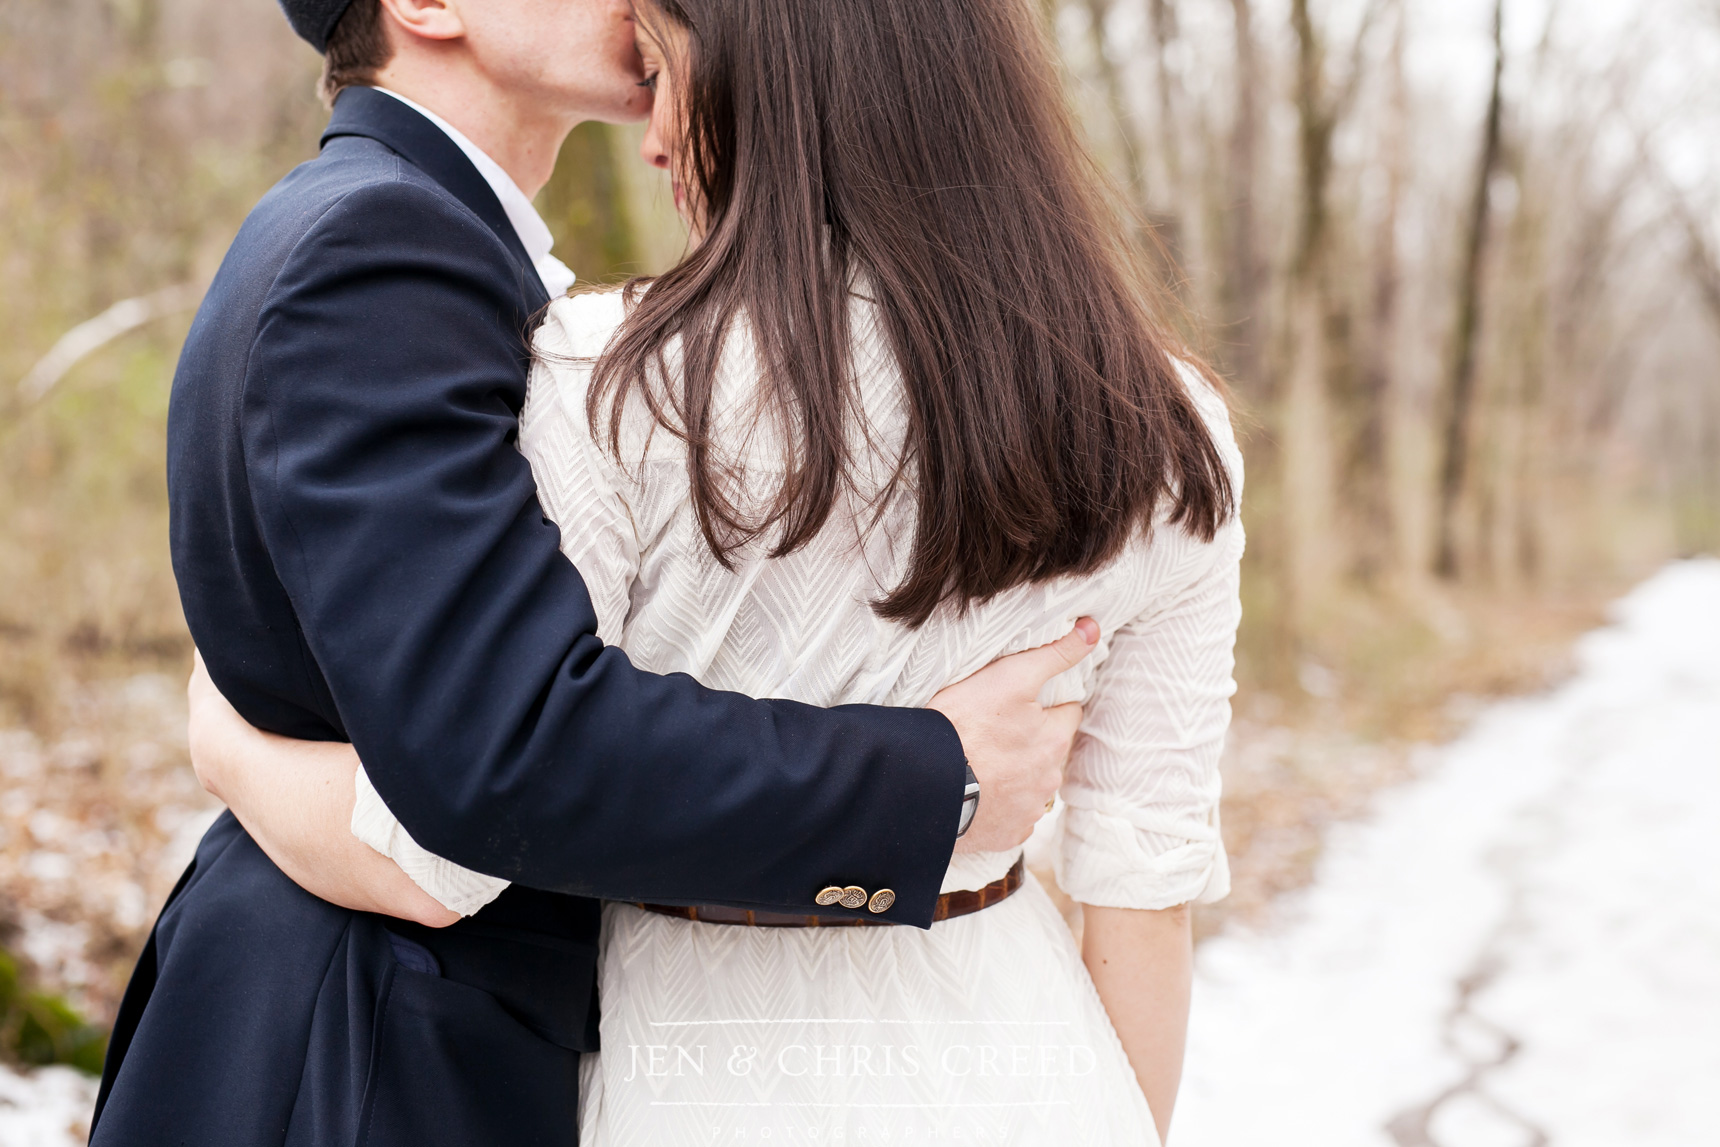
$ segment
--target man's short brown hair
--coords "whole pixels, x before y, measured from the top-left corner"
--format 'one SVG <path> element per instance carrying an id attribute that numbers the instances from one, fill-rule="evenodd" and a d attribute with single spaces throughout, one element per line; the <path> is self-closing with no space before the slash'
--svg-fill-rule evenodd
<path id="1" fill-rule="evenodd" d="M 332 105 L 337 95 L 348 86 L 374 86 L 378 74 L 393 56 L 387 33 L 380 0 L 354 0 L 337 23 L 328 40 L 319 92 L 326 104 Z"/>

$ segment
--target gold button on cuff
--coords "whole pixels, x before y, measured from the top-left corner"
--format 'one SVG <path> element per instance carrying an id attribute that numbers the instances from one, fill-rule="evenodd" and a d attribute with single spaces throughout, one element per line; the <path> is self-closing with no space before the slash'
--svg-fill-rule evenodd
<path id="1" fill-rule="evenodd" d="M 840 903 L 844 908 L 857 909 L 867 904 L 868 900 L 868 895 L 865 889 L 857 886 L 849 886 L 841 890 Z"/>
<path id="2" fill-rule="evenodd" d="M 844 894 L 844 888 L 837 886 L 828 886 L 821 890 L 815 898 L 815 903 L 820 906 L 832 906 L 843 900 Z"/>
<path id="3" fill-rule="evenodd" d="M 882 889 L 872 895 L 867 905 L 869 911 L 875 914 L 883 913 L 893 906 L 897 896 L 891 889 Z"/>

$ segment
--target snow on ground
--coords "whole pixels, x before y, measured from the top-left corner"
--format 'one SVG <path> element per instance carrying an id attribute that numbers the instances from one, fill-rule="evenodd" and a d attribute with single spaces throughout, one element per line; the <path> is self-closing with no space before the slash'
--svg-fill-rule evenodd
<path id="1" fill-rule="evenodd" d="M 1502 1147 L 1549 1143 L 1564 1147 L 1683 1147 L 1720 1143 L 1720 561 L 1692 561 L 1671 566 L 1618 603 L 1614 624 L 1583 639 L 1576 677 L 1548 696 L 1494 705 L 1458 741 L 1431 754 L 1417 780 L 1380 794 L 1371 817 L 1332 831 L 1313 886 L 1284 903 L 1267 930 L 1221 934 L 1200 949 L 1187 1073 L 1171 1139 L 1173 1147 Z"/>
<path id="2" fill-rule="evenodd" d="M 35 1071 L 26 1076 L 20 1075 L 0 1064 L 0 1145 L 7 1147 L 80 1147 L 87 1138 L 87 1122 L 96 1096 L 96 1081 L 70 1068 L 57 1067 Z"/>

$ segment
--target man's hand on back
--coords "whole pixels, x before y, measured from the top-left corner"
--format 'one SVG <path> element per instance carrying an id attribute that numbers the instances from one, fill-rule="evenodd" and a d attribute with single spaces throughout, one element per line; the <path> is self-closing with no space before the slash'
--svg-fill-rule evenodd
<path id="1" fill-rule="evenodd" d="M 1025 841 L 1057 792 L 1083 709 L 1077 702 L 1043 709 L 1037 699 L 1045 683 L 1081 662 L 1098 642 L 1099 628 L 1091 618 L 1082 618 L 1071 632 L 1057 642 L 999 659 L 971 676 L 939 692 L 927 706 L 942 713 L 953 723 L 981 789 L 978 808 L 969 830 L 957 841 L 956 852 L 1003 851 Z"/>

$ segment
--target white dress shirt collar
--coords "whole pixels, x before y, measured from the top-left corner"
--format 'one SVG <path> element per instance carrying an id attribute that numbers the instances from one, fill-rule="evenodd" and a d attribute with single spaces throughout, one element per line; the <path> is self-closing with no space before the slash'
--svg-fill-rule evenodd
<path id="1" fill-rule="evenodd" d="M 422 115 L 442 131 L 460 148 L 494 192 L 552 300 L 564 295 L 577 279 L 574 272 L 552 254 L 553 236 L 531 202 L 504 169 L 456 128 L 432 111 L 405 96 L 385 88 L 377 87 L 378 91 L 397 99 Z"/>

